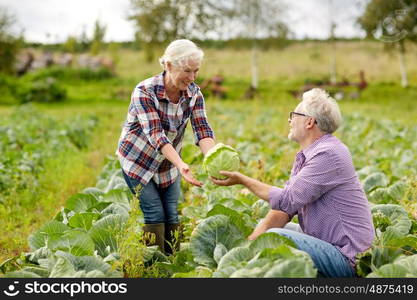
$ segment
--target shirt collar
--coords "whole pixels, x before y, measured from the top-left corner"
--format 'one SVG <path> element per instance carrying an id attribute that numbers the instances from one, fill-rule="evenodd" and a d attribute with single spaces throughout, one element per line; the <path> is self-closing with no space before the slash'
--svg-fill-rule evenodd
<path id="1" fill-rule="evenodd" d="M 315 150 L 319 144 L 327 140 L 333 136 L 330 134 L 324 134 L 324 135 L 314 141 L 314 142 L 304 149 L 298 152 L 297 154 L 301 152 L 302 153 L 303 153 L 306 159 L 308 159 L 312 157 L 314 155 L 315 151 Z"/>
<path id="2" fill-rule="evenodd" d="M 159 74 L 155 76 L 155 85 L 154 85 L 157 89 L 156 93 L 158 100 L 166 99 L 167 100 L 168 98 L 165 87 L 164 82 L 164 77 L 166 73 L 166 71 L 164 71 Z M 185 95 L 185 100 L 187 100 L 191 97 L 193 93 L 192 92 L 195 85 L 196 84 L 192 83 L 188 85 L 186 90 L 181 93 L 181 99 L 183 95 L 184 97 Z"/>

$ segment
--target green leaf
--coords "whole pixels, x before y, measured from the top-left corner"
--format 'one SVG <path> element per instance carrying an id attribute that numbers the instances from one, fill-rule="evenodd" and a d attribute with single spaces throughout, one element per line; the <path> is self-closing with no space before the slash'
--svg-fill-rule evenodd
<path id="1" fill-rule="evenodd" d="M 393 204 L 380 204 L 372 207 L 371 211 L 373 215 L 374 225 L 383 232 L 387 230 L 391 237 L 392 238 L 398 238 L 403 237 L 409 233 L 411 226 L 411 222 L 405 209 L 399 205 Z"/>
<path id="2" fill-rule="evenodd" d="M 258 220 L 264 218 L 270 210 L 270 206 L 269 206 L 268 202 L 261 199 L 257 200 L 252 206 L 252 217 L 256 220 Z"/>
<path id="3" fill-rule="evenodd" d="M 112 203 L 103 210 L 101 212 L 103 215 L 108 214 L 122 215 L 124 217 L 128 218 L 129 216 L 130 207 L 128 204 L 122 203 Z"/>
<path id="4" fill-rule="evenodd" d="M 397 201 L 403 199 L 405 192 L 407 188 L 407 184 L 402 181 L 398 181 L 393 184 L 389 186 L 387 193 L 391 196 L 391 198 Z"/>
<path id="5" fill-rule="evenodd" d="M 20 270 L 18 271 L 14 271 L 6 273 L 5 276 L 7 278 L 41 278 L 41 276 L 34 272 L 32 272 L 24 270 Z"/>
<path id="6" fill-rule="evenodd" d="M 69 227 L 58 221 L 54 220 L 47 223 L 34 233 L 28 237 L 28 242 L 30 247 L 33 251 L 48 245 L 48 248 L 53 249 L 53 244 L 61 238 L 62 234 L 66 231 L 70 229 Z"/>
<path id="7" fill-rule="evenodd" d="M 364 190 L 368 193 L 377 187 L 386 187 L 388 184 L 388 180 L 385 174 L 381 172 L 375 172 L 365 178 L 363 185 Z"/>
<path id="8" fill-rule="evenodd" d="M 243 233 L 245 237 L 249 236 L 252 231 L 252 227 L 249 227 L 245 222 L 241 214 L 240 214 L 234 210 L 231 209 L 219 204 L 217 204 L 207 213 L 206 217 L 208 217 L 216 215 L 224 215 L 228 217 L 232 224 L 236 226 Z"/>
<path id="9" fill-rule="evenodd" d="M 223 256 L 219 262 L 217 271 L 221 271 L 232 265 L 240 264 L 243 262 L 249 261 L 253 256 L 253 254 L 249 249 L 248 247 L 235 247 L 229 251 Z"/>
<path id="10" fill-rule="evenodd" d="M 181 250 L 177 252 L 176 253 L 171 264 L 168 260 L 168 262 L 156 262 L 155 265 L 162 270 L 168 272 L 172 277 L 172 274 L 177 273 L 187 273 L 195 269 L 198 265 L 194 262 L 194 258 L 189 248 L 185 248 L 181 247 Z"/>
<path id="11" fill-rule="evenodd" d="M 410 256 L 401 256 L 394 261 L 393 263 L 384 265 L 378 269 L 368 275 L 367 277 L 372 278 L 394 278 L 413 277 L 413 278 L 417 277 L 417 254 Z"/>
<path id="12" fill-rule="evenodd" d="M 216 200 L 212 200 L 208 203 L 211 204 L 220 204 L 241 214 L 244 213 L 250 215 L 252 211 L 251 210 L 251 206 L 248 205 L 236 199 L 230 198 L 223 198 L 221 199 Z M 217 191 L 214 191 L 210 194 L 213 194 Z"/>
<path id="13" fill-rule="evenodd" d="M 228 250 L 227 249 L 223 244 L 219 243 L 218 243 L 215 248 L 214 250 L 213 257 L 217 264 L 218 262 L 219 264 L 220 259 L 226 254 Z"/>
<path id="14" fill-rule="evenodd" d="M 40 277 L 44 278 L 48 278 L 49 276 L 49 271 L 44 268 L 40 267 L 28 266 L 29 267 L 25 267 L 21 270 L 24 271 L 34 273 L 38 275 Z"/>
<path id="15" fill-rule="evenodd" d="M 68 218 L 73 214 L 75 213 L 70 210 L 62 207 L 59 213 L 57 213 L 53 219 L 54 220 L 61 222 L 65 224 L 69 223 L 68 222 Z"/>
<path id="16" fill-rule="evenodd" d="M 206 267 L 198 266 L 196 269 L 189 272 L 183 273 L 174 273 L 172 277 L 173 278 L 211 278 L 212 276 L 212 270 Z"/>
<path id="17" fill-rule="evenodd" d="M 87 194 L 77 193 L 69 198 L 66 203 L 66 208 L 71 210 L 75 212 L 84 212 L 88 211 L 91 207 L 93 207 L 98 204 L 98 201 L 93 194 Z"/>
<path id="18" fill-rule="evenodd" d="M 101 202 L 121 203 L 126 205 L 129 206 L 131 197 L 132 197 L 132 192 L 131 194 L 130 190 L 124 189 L 114 189 L 102 195 Z"/>
<path id="19" fill-rule="evenodd" d="M 272 267 L 272 262 L 268 261 L 269 260 L 265 260 L 258 263 L 258 262 L 254 264 L 248 266 L 237 270 L 232 273 L 229 277 L 232 278 L 262 278 L 267 271 Z"/>
<path id="20" fill-rule="evenodd" d="M 127 218 L 120 215 L 109 215 L 94 223 L 94 224 L 89 231 L 89 234 L 95 244 L 95 248 L 98 252 L 100 256 L 105 257 L 112 252 L 117 252 L 118 246 L 117 247 L 116 235 L 120 233 L 123 227 L 127 220 Z"/>
<path id="21" fill-rule="evenodd" d="M 74 276 L 76 272 L 74 267 L 69 260 L 63 257 L 58 257 L 56 261 L 51 270 L 49 277 L 52 278 L 67 278 L 74 277 Z"/>
<path id="22" fill-rule="evenodd" d="M 107 185 L 104 190 L 104 192 L 108 193 L 109 191 L 118 189 L 122 189 L 127 188 L 127 185 L 123 177 L 121 169 L 117 169 L 111 176 L 109 181 Z"/>
<path id="23" fill-rule="evenodd" d="M 101 201 L 102 197 L 105 193 L 101 190 L 95 187 L 88 187 L 82 191 L 82 194 L 89 194 L 94 196 L 97 201 Z"/>
<path id="24" fill-rule="evenodd" d="M 278 260 L 274 265 L 263 277 L 284 278 L 315 278 L 317 275 L 317 271 L 314 267 L 312 260 L 308 261 L 304 258 L 293 257 L 295 258 L 290 258 Z"/>
<path id="25" fill-rule="evenodd" d="M 52 254 L 52 250 L 45 246 L 38 249 L 33 252 L 29 253 L 26 254 L 26 257 L 30 262 L 37 263 L 39 259 L 43 259 L 46 258 Z"/>
<path id="26" fill-rule="evenodd" d="M 57 251 L 55 256 L 63 257 L 70 261 L 76 271 L 84 271 L 86 272 L 99 271 L 107 277 L 122 277 L 121 273 L 117 271 L 112 269 L 112 267 L 101 259 L 97 257 L 93 256 L 75 256 L 69 253 L 65 252 Z"/>
<path id="27" fill-rule="evenodd" d="M 222 243 L 227 249 L 231 249 L 239 242 L 243 241 L 244 235 L 236 226 L 231 223 L 229 218 L 223 215 L 215 215 L 205 219 L 197 226 L 192 234 L 190 242 L 190 248 L 194 256 L 197 263 L 210 267 L 215 267 L 217 264 L 213 257 L 215 248 L 218 243 Z"/>
<path id="28" fill-rule="evenodd" d="M 257 239 L 252 242 L 249 247 L 250 250 L 254 255 L 261 252 L 263 250 L 267 248 L 271 248 L 273 249 L 283 244 L 296 248 L 296 244 L 291 240 L 290 239 L 278 234 L 271 232 L 267 233 L 264 233 L 257 237 Z"/>
<path id="29" fill-rule="evenodd" d="M 311 258 L 306 252 L 293 248 L 294 244 L 291 240 L 284 238 L 274 233 L 267 233 L 260 236 L 248 246 L 233 248 L 222 257 L 216 271 L 213 275 L 215 277 L 247 277 L 251 278 L 258 277 L 315 277 L 317 272 L 314 267 L 314 264 Z M 291 263 L 285 263 L 288 259 Z M 278 264 L 283 264 L 279 268 Z"/>
<path id="30" fill-rule="evenodd" d="M 388 203 L 393 201 L 393 199 L 389 193 L 389 189 L 385 187 L 380 187 L 375 189 L 371 192 L 369 194 L 368 200 L 375 203 Z"/>
<path id="31" fill-rule="evenodd" d="M 89 256 L 94 254 L 95 246 L 94 242 L 88 234 L 82 231 L 75 229 L 69 230 L 64 233 L 54 246 L 53 250 L 58 249 L 66 251 L 76 256 Z"/>
<path id="32" fill-rule="evenodd" d="M 84 212 L 82 213 L 77 213 L 73 216 L 69 218 L 68 225 L 74 228 L 81 228 L 87 231 L 90 229 L 94 221 L 98 220 L 101 216 L 99 213 Z"/>

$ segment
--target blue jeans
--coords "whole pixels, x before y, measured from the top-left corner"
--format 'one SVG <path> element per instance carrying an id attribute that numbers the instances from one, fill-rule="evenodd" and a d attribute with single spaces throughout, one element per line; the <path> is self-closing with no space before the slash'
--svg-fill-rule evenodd
<path id="1" fill-rule="evenodd" d="M 347 258 L 335 247 L 329 243 L 309 235 L 292 230 L 281 228 L 272 228 L 266 232 L 273 232 L 284 236 L 292 240 L 296 244 L 298 249 L 307 252 L 310 256 L 319 272 L 319 276 L 330 277 L 355 277 L 355 273 L 354 269 L 350 264 Z"/>
<path id="2" fill-rule="evenodd" d="M 166 188 L 158 188 L 154 181 L 151 179 L 148 184 L 144 186 L 140 193 L 139 198 L 140 207 L 143 213 L 145 224 L 155 224 L 160 223 L 175 224 L 179 223 L 178 212 L 178 202 L 181 192 L 180 186 L 181 180 L 181 176 L 179 176 L 176 181 Z M 127 184 L 134 195 L 135 195 L 135 188 L 141 183 L 137 180 L 130 177 L 123 172 L 123 175 Z"/>

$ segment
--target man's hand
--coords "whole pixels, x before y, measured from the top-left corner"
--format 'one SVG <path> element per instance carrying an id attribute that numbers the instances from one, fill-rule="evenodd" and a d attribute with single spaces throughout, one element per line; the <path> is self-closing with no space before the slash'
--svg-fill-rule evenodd
<path id="1" fill-rule="evenodd" d="M 183 178 L 189 183 L 199 187 L 202 187 L 203 183 L 195 179 L 191 172 L 191 170 L 189 166 L 187 164 L 183 163 L 178 167 L 178 168 Z"/>
<path id="2" fill-rule="evenodd" d="M 289 216 L 288 214 L 282 211 L 277 210 L 273 210 L 271 209 L 265 217 L 258 225 L 252 233 L 253 234 L 249 235 L 248 240 L 253 240 L 257 238 L 257 237 L 271 228 L 282 228 L 290 221 Z"/>
<path id="3" fill-rule="evenodd" d="M 262 224 L 259 224 L 251 234 L 252 235 L 249 235 L 247 239 L 252 241 L 253 240 L 254 240 L 260 235 L 267 231 L 269 228 L 266 227 L 264 223 L 260 223 Z"/>
<path id="4" fill-rule="evenodd" d="M 237 184 L 241 184 L 241 178 L 242 174 L 238 172 L 221 171 L 219 172 L 222 176 L 223 175 L 228 177 L 225 179 L 217 179 L 213 177 L 210 178 L 213 183 L 220 186 L 229 186 Z"/>

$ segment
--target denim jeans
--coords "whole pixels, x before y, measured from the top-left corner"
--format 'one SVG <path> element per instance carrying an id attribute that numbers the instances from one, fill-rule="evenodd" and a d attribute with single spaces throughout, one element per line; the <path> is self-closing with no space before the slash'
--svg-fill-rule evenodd
<path id="1" fill-rule="evenodd" d="M 355 277 L 355 273 L 354 269 L 350 264 L 347 258 L 335 247 L 331 244 L 327 242 L 306 234 L 299 232 L 302 230 L 295 230 L 295 226 L 287 226 L 284 228 L 273 228 L 268 230 L 267 232 L 273 232 L 284 236 L 292 240 L 296 244 L 298 249 L 307 252 L 310 256 L 319 272 L 319 276 L 330 277 Z M 290 225 L 294 223 L 287 223 Z"/>
<path id="2" fill-rule="evenodd" d="M 145 224 L 155 224 L 160 223 L 175 224 L 179 223 L 177 206 L 178 208 L 178 202 L 181 192 L 180 186 L 181 180 L 181 176 L 179 176 L 176 181 L 166 188 L 158 188 L 154 181 L 151 179 L 148 184 L 144 186 L 140 193 L 139 197 L 140 207 L 143 213 Z M 123 175 L 127 184 L 134 195 L 135 195 L 135 188 L 139 185 L 139 181 L 130 177 L 123 172 Z"/>

